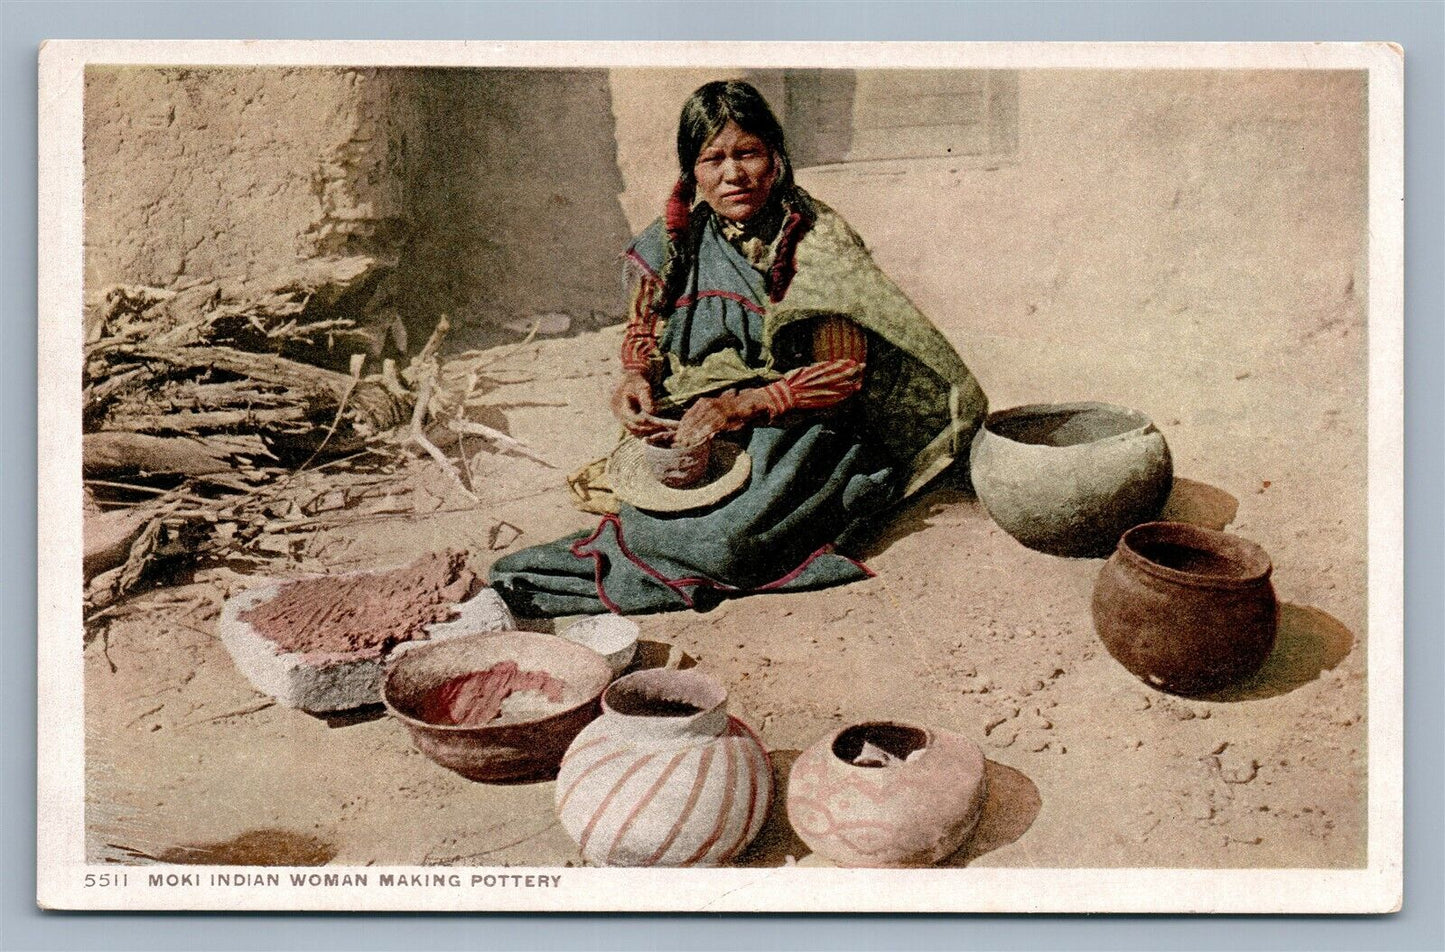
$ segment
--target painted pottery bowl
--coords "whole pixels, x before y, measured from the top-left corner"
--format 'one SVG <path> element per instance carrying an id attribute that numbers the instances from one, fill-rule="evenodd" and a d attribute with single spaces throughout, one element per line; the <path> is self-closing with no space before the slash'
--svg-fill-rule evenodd
<path id="1" fill-rule="evenodd" d="M 1136 526 L 1125 533 L 1097 579 L 1093 599 L 1093 618 L 1098 635 L 1110 654 L 1132 673 L 1151 686 L 1183 695 L 1199 694 L 1223 687 L 1255 673 L 1270 655 L 1276 637 L 1277 601 L 1270 579 L 1272 563 L 1264 549 L 1242 537 L 1182 523 L 1157 522 Z"/>
<path id="2" fill-rule="evenodd" d="M 674 440 L 675 431 L 666 430 L 645 438 L 643 442 L 645 460 L 651 471 L 662 484 L 671 488 L 683 488 L 698 482 L 707 471 L 712 449 L 712 437 L 690 444 L 677 444 Z"/>
<path id="3" fill-rule="evenodd" d="M 473 781 L 518 782 L 553 778 L 569 743 L 600 713 L 599 697 L 612 679 L 611 667 L 597 652 L 553 635 L 525 632 L 506 632 L 465 636 L 417 646 L 396 658 L 386 673 L 382 694 L 388 711 L 406 726 L 416 747 L 429 758 Z M 505 696 L 497 716 L 481 724 L 449 723 L 437 716 L 437 694 L 467 675 L 500 670 L 509 663 L 526 678 L 546 681 L 554 695 L 522 687 Z"/>
<path id="4" fill-rule="evenodd" d="M 717 866 L 728 862 L 741 852 L 761 830 L 772 799 L 772 773 L 765 747 L 746 723 L 727 714 L 727 693 L 717 681 L 698 672 L 661 668 L 638 671 L 616 680 L 602 696 L 603 714 L 578 735 L 565 756 L 557 778 L 555 801 L 559 819 L 588 863 L 600 866 Z"/>
<path id="5" fill-rule="evenodd" d="M 839 865 L 854 867 L 916 867 L 932 865 L 950 856 L 963 846 L 979 822 L 986 796 L 984 757 L 979 747 L 958 734 L 903 722 L 879 721 L 846 726 L 822 738 L 799 756 L 788 779 L 787 806 L 789 820 L 796 833 L 811 849 Z"/>
<path id="6" fill-rule="evenodd" d="M 1164 437 L 1142 412 L 1098 402 L 1018 406 L 990 414 L 972 442 L 970 465 L 973 484 L 980 500 L 996 523 L 1025 546 L 1057 556 L 1100 557 L 1108 555 L 1125 529 L 1158 517 L 1172 489 L 1172 460 Z"/>
<path id="7" fill-rule="evenodd" d="M 558 634 L 563 638 L 596 651 L 606 659 L 615 676 L 627 668 L 636 655 L 640 629 L 636 622 L 611 614 L 591 616 L 569 625 Z"/>

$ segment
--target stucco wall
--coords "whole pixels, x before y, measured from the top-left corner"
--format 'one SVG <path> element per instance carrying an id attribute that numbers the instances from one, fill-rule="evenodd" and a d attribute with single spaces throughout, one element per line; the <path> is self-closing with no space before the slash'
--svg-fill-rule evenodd
<path id="1" fill-rule="evenodd" d="M 490 329 L 547 314 L 568 314 L 574 326 L 620 317 L 624 309 L 621 256 L 629 235 L 619 198 L 624 186 L 618 168 L 610 90 L 605 71 L 521 70 L 421 70 L 413 76 L 409 111 L 425 133 L 415 149 L 409 206 L 417 233 L 400 275 L 412 326 L 430 327 L 440 310 L 461 317 L 459 343 L 470 329 L 475 343 L 487 343 Z"/>
<path id="2" fill-rule="evenodd" d="M 375 70 L 91 67 L 87 70 L 85 101 L 86 288 L 93 292 L 118 281 L 166 286 L 191 278 L 225 278 L 241 283 L 256 282 L 303 257 L 342 251 L 345 245 L 396 251 L 407 220 L 404 193 L 405 134 L 393 108 L 399 76 Z"/>
<path id="3" fill-rule="evenodd" d="M 402 314 L 414 336 L 428 333 L 441 312 L 452 316 L 458 346 L 513 335 L 504 325 L 560 312 L 583 324 L 595 313 L 616 317 L 623 307 L 617 258 L 629 231 L 617 199 L 621 189 L 605 71 L 253 69 L 123 68 L 93 68 L 87 72 L 85 140 L 87 291 L 93 296 L 115 282 L 170 286 L 192 279 L 219 278 L 236 287 L 263 284 L 300 258 L 369 252 L 398 265 L 381 294 Z"/>
<path id="4" fill-rule="evenodd" d="M 888 268 L 947 326 L 988 333 L 1076 337 L 1124 350 L 1155 344 L 1210 353 L 1224 360 L 1241 338 L 1229 330 L 1239 321 L 1268 324 L 1281 351 L 1361 325 L 1364 304 L 1365 124 L 1363 74 L 1325 71 L 1132 73 L 1025 71 L 1020 74 L 1019 145 L 1016 160 L 987 167 L 926 163 L 877 169 L 876 187 L 858 190 L 846 176 L 820 171 L 803 181 L 852 220 Z"/>

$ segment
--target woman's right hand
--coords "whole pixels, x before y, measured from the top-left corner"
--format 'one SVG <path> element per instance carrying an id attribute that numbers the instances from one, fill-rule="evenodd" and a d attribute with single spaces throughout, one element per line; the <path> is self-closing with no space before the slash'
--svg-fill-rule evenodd
<path id="1" fill-rule="evenodd" d="M 633 372 L 625 373 L 614 392 L 611 403 L 611 410 L 628 432 L 637 437 L 644 437 L 668 428 L 666 424 L 652 415 L 655 407 L 651 384 L 643 375 Z"/>

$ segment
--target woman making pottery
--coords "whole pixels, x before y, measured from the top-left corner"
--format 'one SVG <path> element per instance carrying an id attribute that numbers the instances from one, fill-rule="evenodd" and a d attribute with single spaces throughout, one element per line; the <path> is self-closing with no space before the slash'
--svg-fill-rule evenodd
<path id="1" fill-rule="evenodd" d="M 781 127 L 763 97 L 745 81 L 719 81 L 701 87 L 684 103 L 676 139 L 681 175 L 663 214 L 626 251 L 635 289 L 621 353 L 623 375 L 610 404 L 628 434 L 608 462 L 606 476 L 616 500 L 596 528 L 506 556 L 494 564 L 490 581 L 517 615 L 539 617 L 612 611 L 625 614 L 708 607 L 724 596 L 820 588 L 855 581 L 872 573 L 845 553 L 852 530 L 918 489 L 966 450 L 987 409 L 984 394 L 952 346 L 875 265 L 860 239 L 840 216 L 795 185 Z M 655 481 L 642 461 L 641 442 L 660 438 L 685 447 L 712 440 L 711 465 L 698 484 L 677 490 Z"/>

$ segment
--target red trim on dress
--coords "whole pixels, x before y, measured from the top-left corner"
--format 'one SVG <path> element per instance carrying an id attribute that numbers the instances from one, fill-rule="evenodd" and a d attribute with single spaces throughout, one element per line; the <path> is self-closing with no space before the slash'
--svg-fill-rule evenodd
<path id="1" fill-rule="evenodd" d="M 794 209 L 789 214 L 784 224 L 773 264 L 768 273 L 769 300 L 775 303 L 780 302 L 785 295 L 796 272 L 795 250 L 798 244 L 810 228 L 812 223 L 801 211 Z"/>
<path id="2" fill-rule="evenodd" d="M 635 265 L 649 277 L 656 279 L 660 276 L 634 248 L 630 248 L 624 253 L 624 257 Z"/>
<path id="3" fill-rule="evenodd" d="M 610 525 L 619 551 L 645 574 L 672 590 L 688 608 L 696 607 L 693 597 L 683 589 L 687 587 L 706 586 L 714 590 L 730 593 L 758 593 L 777 589 L 796 579 L 815 561 L 824 555 L 835 555 L 850 562 L 870 579 L 877 574 L 861 561 L 836 552 L 833 543 L 822 545 L 795 568 L 778 579 L 754 588 L 744 588 L 723 583 L 704 576 L 687 576 L 671 579 L 633 553 L 624 542 L 620 518 L 614 513 L 602 517 L 596 530 L 587 538 L 574 542 L 570 548 L 574 557 L 594 559 L 594 575 L 599 601 L 613 614 L 623 614 L 619 607 L 606 595 L 602 577 L 603 554 L 595 551 L 582 551 L 600 537 L 604 529 Z"/>
<path id="4" fill-rule="evenodd" d="M 677 300 L 674 305 L 675 308 L 682 308 L 696 303 L 699 299 L 707 297 L 720 297 L 735 301 L 747 309 L 759 315 L 764 314 L 764 309 L 755 302 L 740 293 L 723 290 L 705 290 L 693 295 L 687 295 Z"/>
<path id="5" fill-rule="evenodd" d="M 605 525 L 617 517 L 610 515 L 604 517 L 593 534 L 584 539 L 576 541 L 570 546 L 570 550 L 574 557 L 581 559 L 591 557 L 594 561 L 594 580 L 599 600 L 609 612 L 619 615 L 623 614 L 619 606 L 606 595 L 603 584 L 603 555 L 598 552 L 583 553 L 582 547 L 595 541 L 601 534 Z M 687 607 L 692 607 L 690 601 Z"/>

